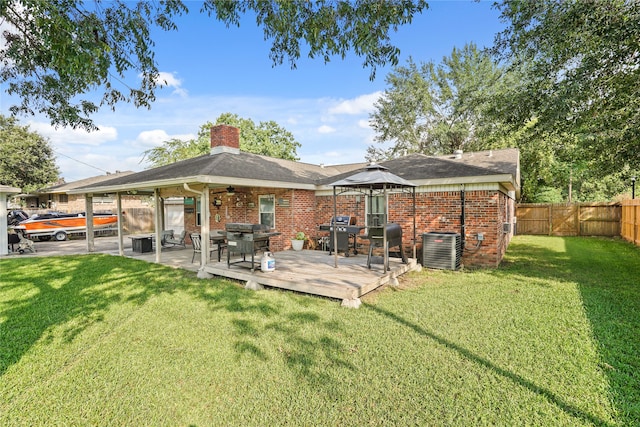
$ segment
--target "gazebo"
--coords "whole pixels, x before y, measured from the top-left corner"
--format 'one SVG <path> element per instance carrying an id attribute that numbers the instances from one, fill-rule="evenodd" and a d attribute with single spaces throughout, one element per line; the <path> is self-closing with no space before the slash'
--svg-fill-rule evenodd
<path id="1" fill-rule="evenodd" d="M 364 170 L 353 175 L 330 184 L 333 188 L 334 218 L 337 218 L 337 196 L 349 192 L 358 192 L 368 195 L 369 206 L 367 220 L 369 227 L 373 224 L 382 229 L 384 254 L 383 262 L 385 274 L 389 269 L 389 258 L 387 234 L 388 208 L 388 192 L 393 191 L 411 192 L 412 196 L 413 216 L 413 229 L 412 250 L 413 258 L 416 258 L 416 204 L 415 189 L 416 185 L 390 172 L 386 167 L 376 164 L 369 164 Z M 374 195 L 383 195 L 385 212 L 373 212 L 372 203 Z M 338 248 L 337 235 L 334 224 L 334 231 L 332 237 L 334 241 L 334 248 Z M 337 249 L 334 253 L 334 267 L 338 267 Z"/>

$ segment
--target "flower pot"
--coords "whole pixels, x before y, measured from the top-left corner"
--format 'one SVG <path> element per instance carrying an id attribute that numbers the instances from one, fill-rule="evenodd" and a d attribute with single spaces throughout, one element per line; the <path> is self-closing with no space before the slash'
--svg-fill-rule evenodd
<path id="1" fill-rule="evenodd" d="M 291 242 L 293 250 L 298 251 L 302 250 L 302 249 L 304 245 L 304 240 L 297 240 L 293 239 L 295 240 L 291 240 Z"/>

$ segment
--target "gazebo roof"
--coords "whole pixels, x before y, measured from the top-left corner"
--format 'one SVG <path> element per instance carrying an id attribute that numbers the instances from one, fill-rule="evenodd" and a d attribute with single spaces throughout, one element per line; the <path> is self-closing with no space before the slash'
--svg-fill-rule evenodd
<path id="1" fill-rule="evenodd" d="M 415 187 L 416 185 L 390 172 L 388 168 L 377 164 L 372 164 L 367 166 L 364 170 L 328 185 L 335 187 L 344 187 L 364 189 L 402 188 L 411 187 Z"/>

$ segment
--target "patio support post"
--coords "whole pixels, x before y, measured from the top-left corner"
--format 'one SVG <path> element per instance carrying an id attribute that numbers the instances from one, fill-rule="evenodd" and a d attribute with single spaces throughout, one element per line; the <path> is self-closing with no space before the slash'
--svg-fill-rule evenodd
<path id="1" fill-rule="evenodd" d="M 95 251 L 94 233 L 93 222 L 93 194 L 89 193 L 85 195 L 85 206 L 86 232 L 87 252 L 91 253 Z"/>
<path id="2" fill-rule="evenodd" d="M 385 220 L 383 226 L 383 266 L 385 273 L 389 270 L 389 262 L 387 232 L 388 215 L 389 211 L 388 200 L 387 186 L 386 182 L 383 186 L 384 202 L 385 214 L 384 216 Z"/>
<path id="3" fill-rule="evenodd" d="M 122 202 L 121 192 L 116 193 L 117 218 L 117 222 L 118 244 L 119 256 L 124 256 L 123 230 Z"/>
<path id="4" fill-rule="evenodd" d="M 201 269 L 203 269 L 205 265 L 209 263 L 210 249 L 210 197 L 208 185 L 205 185 L 202 191 L 201 206 Z"/>
<path id="5" fill-rule="evenodd" d="M 7 222 L 8 214 L 8 199 L 11 194 L 16 194 L 20 193 L 21 189 L 20 188 L 5 186 L 0 183 L 0 256 L 8 255 L 8 220 Z"/>
<path id="6" fill-rule="evenodd" d="M 333 193 L 334 209 L 333 224 L 330 224 L 330 229 L 333 233 L 332 239 L 333 237 L 334 261 L 334 267 L 337 268 L 338 266 L 338 248 L 337 229 L 336 225 L 337 215 L 337 203 L 336 186 L 333 186 Z"/>
<path id="7" fill-rule="evenodd" d="M 7 199 L 8 195 L 6 193 L 0 192 L 0 256 L 4 255 L 8 255 L 8 238 L 7 215 L 8 217 L 7 208 Z"/>
<path id="8" fill-rule="evenodd" d="M 417 243 L 416 238 L 417 240 L 416 221 L 416 194 L 415 187 L 412 187 L 413 210 L 413 243 L 412 248 L 413 258 L 417 260 L 416 247 Z"/>
<path id="9" fill-rule="evenodd" d="M 154 192 L 155 219 L 154 217 L 155 231 L 156 248 L 155 255 L 155 263 L 161 263 L 161 236 L 162 238 L 161 228 L 162 224 L 161 223 L 162 220 L 161 215 L 161 207 L 159 189 L 155 187 Z"/>

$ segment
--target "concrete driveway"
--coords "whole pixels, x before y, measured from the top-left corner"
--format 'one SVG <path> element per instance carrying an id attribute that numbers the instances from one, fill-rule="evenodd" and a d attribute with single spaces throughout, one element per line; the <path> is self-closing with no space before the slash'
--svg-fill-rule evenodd
<path id="1" fill-rule="evenodd" d="M 25 257 L 39 257 L 69 255 L 87 255 L 87 242 L 83 237 L 64 241 L 41 241 L 35 240 L 34 243 L 36 250 L 35 254 L 27 251 L 23 255 L 18 252 L 9 252 L 8 257 L 16 258 Z M 188 246 L 187 248 L 175 247 L 167 247 L 162 249 L 162 264 L 177 268 L 181 268 L 193 271 L 197 271 L 200 265 L 197 259 L 192 263 L 193 253 L 193 249 Z M 113 255 L 119 255 L 117 236 L 95 236 L 94 241 L 95 253 L 103 253 Z M 123 240 L 124 248 L 124 256 L 138 259 L 150 262 L 155 262 L 155 252 L 149 252 L 145 253 L 133 252 L 131 236 L 125 236 Z M 14 244 L 16 251 L 18 246 Z"/>

